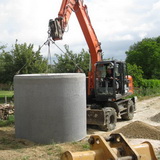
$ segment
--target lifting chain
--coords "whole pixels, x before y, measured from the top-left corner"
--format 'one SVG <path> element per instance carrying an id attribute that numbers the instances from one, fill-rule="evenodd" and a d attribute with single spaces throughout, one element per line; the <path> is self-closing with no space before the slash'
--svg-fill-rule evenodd
<path id="1" fill-rule="evenodd" d="M 47 34 L 48 32 L 48 37 L 46 41 L 44 43 L 39 49 L 38 51 L 40 51 L 44 45 L 48 45 L 48 59 L 51 65 L 51 57 L 50 49 L 50 45 L 51 41 L 53 45 L 54 44 L 64 55 L 66 53 L 55 43 L 56 42 L 52 40 L 50 36 L 50 29 L 49 27 Z M 73 65 L 74 64 L 76 68 L 78 68 L 81 73 L 84 73 L 83 69 L 77 64 L 73 61 Z"/>

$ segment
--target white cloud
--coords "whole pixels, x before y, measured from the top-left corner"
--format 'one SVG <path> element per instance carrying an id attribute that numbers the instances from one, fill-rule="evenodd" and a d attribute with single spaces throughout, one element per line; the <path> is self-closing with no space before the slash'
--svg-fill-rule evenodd
<path id="1" fill-rule="evenodd" d="M 116 35 L 109 39 L 111 41 L 122 41 L 129 40 L 133 40 L 134 38 L 132 35 L 128 34 L 124 35 L 117 35 L 116 37 Z"/>
<path id="2" fill-rule="evenodd" d="M 160 1 L 157 1 L 157 2 L 153 4 L 153 10 L 159 10 L 160 8 Z"/>
<path id="3" fill-rule="evenodd" d="M 143 38 L 147 38 L 147 33 L 145 32 L 141 32 L 139 35 L 139 36 L 142 40 Z"/>
<path id="4" fill-rule="evenodd" d="M 140 40 L 145 37 L 149 36 L 151 37 L 160 35 L 160 16 L 159 12 L 160 6 L 160 1 L 158 0 L 115 0 L 85 0 L 84 3 L 87 4 L 88 8 L 89 15 L 94 29 L 100 42 L 102 43 L 104 54 L 112 56 L 116 56 L 115 53 L 119 53 L 118 57 L 125 57 L 124 51 L 133 43 Z M 17 38 L 20 44 L 25 42 L 35 44 L 36 49 L 46 41 L 47 37 L 48 22 L 50 18 L 54 18 L 57 17 L 61 3 L 61 0 L 57 1 L 55 0 L 22 0 L 1 0 L 0 7 L 0 33 L 1 31 L 0 42 L 6 44 L 7 42 L 10 46 L 15 43 L 15 41 Z M 69 31 L 65 33 L 62 41 L 57 41 L 56 44 L 63 48 L 64 43 L 70 45 L 70 49 L 76 52 L 80 52 L 82 48 L 88 49 L 87 45 L 80 27 L 76 17 L 73 12 L 71 16 L 69 23 Z M 52 53 L 61 53 L 54 44 L 51 48 Z M 47 47 L 44 47 L 41 52 L 45 55 L 47 55 Z M 108 46 L 114 46 L 112 49 Z M 131 42 L 126 44 L 126 41 Z M 117 45 L 119 44 L 123 46 Z"/>

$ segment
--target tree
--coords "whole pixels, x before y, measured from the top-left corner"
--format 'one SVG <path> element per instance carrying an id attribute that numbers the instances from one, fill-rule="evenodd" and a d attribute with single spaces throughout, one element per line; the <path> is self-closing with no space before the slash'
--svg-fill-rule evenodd
<path id="1" fill-rule="evenodd" d="M 7 46 L 2 45 L 1 47 L 0 45 L 0 83 L 4 82 L 1 80 L 4 79 L 3 73 L 5 70 L 5 68 L 3 56 L 4 55 L 9 53 L 5 51 L 6 47 Z"/>
<path id="2" fill-rule="evenodd" d="M 137 87 L 141 86 L 143 79 L 143 72 L 141 68 L 142 67 L 140 67 L 135 64 L 132 65 L 128 63 L 127 66 L 129 76 L 130 74 L 133 78 L 133 82 L 135 87 Z"/>
<path id="3" fill-rule="evenodd" d="M 0 46 L 0 55 L 3 51 L 4 53 L 4 49 L 7 47 L 5 45 L 1 45 L 3 46 Z"/>
<path id="4" fill-rule="evenodd" d="M 1 66 L 0 75 L 0 82 L 3 83 L 12 83 L 14 75 L 19 74 L 25 74 L 38 73 L 42 73 L 46 71 L 47 69 L 47 60 L 46 60 L 41 56 L 39 51 L 33 51 L 33 49 L 34 45 L 32 44 L 27 45 L 26 43 L 22 44 L 15 44 L 14 48 L 9 52 L 7 52 L 3 51 L 0 55 L 0 61 L 2 62 Z"/>
<path id="5" fill-rule="evenodd" d="M 160 43 L 160 37 L 156 37 L 158 38 L 146 38 L 139 42 L 134 44 L 135 45 L 130 46 L 130 47 L 129 51 L 126 51 L 127 59 L 126 57 L 126 62 L 132 64 L 136 64 L 136 65 L 141 67 L 144 73 L 144 78 L 148 79 L 152 79 L 155 78 L 160 79 Z"/>
<path id="6" fill-rule="evenodd" d="M 73 53 L 73 51 L 69 50 L 69 46 L 65 45 L 65 49 L 66 51 L 65 53 L 60 55 L 56 54 L 57 61 L 54 60 L 53 63 L 54 61 L 54 71 L 57 73 L 68 73 L 83 72 L 87 74 L 88 74 L 89 68 L 89 60 L 90 56 L 88 52 L 83 49 L 82 50 L 79 54 Z"/>

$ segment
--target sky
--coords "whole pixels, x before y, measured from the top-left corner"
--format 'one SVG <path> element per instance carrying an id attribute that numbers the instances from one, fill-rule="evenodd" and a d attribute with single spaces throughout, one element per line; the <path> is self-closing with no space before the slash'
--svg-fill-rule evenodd
<path id="1" fill-rule="evenodd" d="M 131 45 L 140 41 L 144 38 L 150 38 L 160 36 L 160 0 L 84 0 L 84 4 L 86 4 L 88 8 L 88 12 L 94 29 L 103 50 L 104 58 L 113 58 L 119 60 L 125 60 L 126 56 L 125 53 Z M 61 4 L 62 0 L 0 0 L 0 45 L 7 45 L 8 48 L 12 48 L 16 41 L 17 38 L 18 44 L 22 44 L 26 42 L 28 44 L 34 44 L 34 51 L 38 50 L 38 47 L 43 45 L 47 39 L 48 35 L 47 36 L 48 25 L 49 19 L 53 19 L 57 17 Z M 74 13 L 70 16 L 69 24 L 63 37 L 64 40 L 56 41 L 56 45 L 60 47 L 63 51 L 65 44 L 69 45 L 70 50 L 74 51 L 75 53 L 79 53 L 83 48 L 88 51 L 88 47 L 78 22 Z M 56 54 L 64 54 L 53 44 L 51 44 L 51 54 L 53 60 Z M 48 46 L 43 46 L 41 53 L 44 57 L 48 57 Z"/>

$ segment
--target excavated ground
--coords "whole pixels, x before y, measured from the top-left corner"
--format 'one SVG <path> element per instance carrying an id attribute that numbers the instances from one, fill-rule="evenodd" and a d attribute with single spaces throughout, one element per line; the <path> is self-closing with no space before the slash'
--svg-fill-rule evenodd
<path id="1" fill-rule="evenodd" d="M 137 102 L 137 109 L 135 114 L 133 120 L 129 121 L 121 121 L 121 119 L 118 119 L 117 125 L 115 130 L 111 132 L 102 132 L 95 128 L 88 128 L 87 133 L 88 131 L 88 135 L 87 137 L 92 134 L 98 134 L 106 137 L 107 136 L 112 133 L 115 132 L 121 133 L 126 137 L 130 144 L 139 144 L 145 141 L 149 141 L 153 146 L 158 156 L 159 155 L 160 157 L 160 97 L 157 97 Z M 25 140 L 15 139 L 15 131 L 14 126 L 10 126 L 12 127 L 1 127 L 0 130 L 0 160 L 58 160 L 60 156 L 61 153 L 67 150 L 75 151 L 79 151 L 84 150 L 87 148 L 87 141 L 86 143 L 87 138 L 86 138 L 82 141 L 78 143 L 77 142 L 71 143 L 62 144 L 42 145 L 35 144 L 31 142 Z"/>

